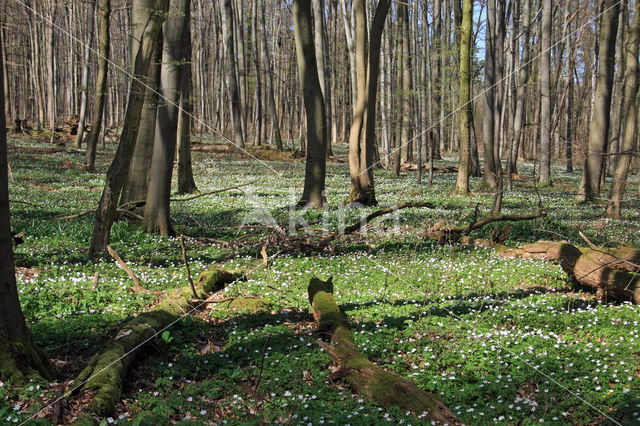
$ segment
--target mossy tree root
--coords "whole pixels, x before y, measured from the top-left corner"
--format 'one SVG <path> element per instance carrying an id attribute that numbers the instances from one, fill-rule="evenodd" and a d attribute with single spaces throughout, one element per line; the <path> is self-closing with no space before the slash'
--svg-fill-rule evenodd
<path id="1" fill-rule="evenodd" d="M 30 333 L 28 330 L 22 340 L 17 340 L 9 338 L 5 333 L 0 333 L 0 378 L 18 383 L 23 382 L 26 378 L 32 374 L 38 374 L 44 378 L 51 380 L 55 378 L 56 374 L 55 368 L 47 356 L 34 342 Z"/>
<path id="2" fill-rule="evenodd" d="M 140 348 L 150 341 L 163 329 L 197 305 L 198 299 L 193 299 L 193 292 L 190 286 L 186 286 L 174 291 L 150 311 L 142 314 L 126 322 L 113 339 L 107 342 L 103 348 L 92 358 L 88 365 L 74 381 L 70 388 L 72 393 L 88 390 L 96 392 L 85 411 L 78 419 L 78 423 L 90 423 L 93 416 L 102 418 L 113 414 L 116 405 L 121 397 L 123 380 Z M 225 271 L 219 268 L 204 272 L 200 275 L 196 283 L 196 292 L 199 299 L 204 299 L 213 292 L 221 290 L 226 285 L 242 277 L 242 273 Z"/>
<path id="3" fill-rule="evenodd" d="M 318 324 L 317 332 L 327 343 L 320 341 L 320 345 L 328 351 L 333 358 L 338 362 L 339 370 L 331 375 L 335 378 L 345 378 L 357 393 L 375 401 L 381 406 L 386 407 L 396 406 L 410 411 L 416 416 L 443 424 L 461 424 L 446 406 L 431 394 L 418 388 L 416 384 L 400 376 L 386 371 L 369 360 L 359 351 L 349 327 L 346 319 L 340 310 L 334 298 L 332 280 L 324 281 L 312 277 L 308 289 L 308 293 L 314 317 Z"/>
<path id="4" fill-rule="evenodd" d="M 550 261 L 557 261 L 571 279 L 583 285 L 596 289 L 600 298 L 606 301 L 630 301 L 636 304 L 640 304 L 640 275 L 636 273 L 638 269 L 638 251 L 627 246 L 616 249 L 599 249 L 578 247 L 566 242 L 540 241 L 533 244 L 525 245 L 517 249 L 502 250 L 499 255 L 506 257 L 532 258 Z"/>

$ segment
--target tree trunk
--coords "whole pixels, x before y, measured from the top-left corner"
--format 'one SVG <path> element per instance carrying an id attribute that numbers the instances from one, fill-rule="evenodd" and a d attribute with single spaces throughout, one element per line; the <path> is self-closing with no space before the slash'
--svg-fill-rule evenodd
<path id="1" fill-rule="evenodd" d="M 620 158 L 618 159 L 606 212 L 609 217 L 621 218 L 621 207 L 632 158 L 632 152 L 636 144 L 637 126 L 638 66 L 638 56 L 640 52 L 640 1 L 636 1 L 634 8 L 634 19 L 628 35 L 628 42 L 624 44 L 625 63 L 624 78 L 624 120 L 625 126 Z"/>
<path id="2" fill-rule="evenodd" d="M 283 150 L 282 140 L 279 121 L 274 93 L 275 89 L 271 67 L 271 57 L 268 47 L 266 35 L 265 8 L 266 7 L 264 2 L 262 2 L 261 12 L 260 16 L 261 20 L 261 24 L 263 31 L 261 47 L 264 60 L 267 65 L 266 92 L 269 111 L 272 126 L 273 136 L 275 140 L 276 148 L 279 152 Z"/>
<path id="3" fill-rule="evenodd" d="M 607 166 L 606 172 L 601 173 L 604 176 L 612 176 L 615 172 L 617 161 L 619 157 L 621 143 L 623 136 L 624 128 L 622 124 L 624 113 L 623 107 L 625 99 L 624 80 L 625 65 L 626 27 L 626 14 L 627 8 L 624 4 L 620 9 L 619 14 L 619 22 L 616 43 L 619 49 L 616 55 L 616 62 L 613 89 L 614 93 L 613 95 L 612 126 L 611 126 L 609 147 L 608 151 L 610 155 L 607 156 L 605 161 Z"/>
<path id="4" fill-rule="evenodd" d="M 141 115 L 144 99 L 146 77 L 148 73 L 150 60 L 156 37 L 161 28 L 164 15 L 168 9 L 168 0 L 154 0 L 153 8 L 154 12 L 150 16 L 140 43 L 134 67 L 134 78 L 132 78 L 125 120 L 116 154 L 107 173 L 105 185 L 97 211 L 92 240 L 88 255 L 95 257 L 106 250 L 106 246 L 109 242 L 111 227 L 115 217 L 118 200 L 128 172 L 139 128 Z"/>
<path id="5" fill-rule="evenodd" d="M 598 74 L 593 115 L 590 125 L 586 159 L 578 198 L 582 201 L 593 202 L 598 199 L 600 192 L 601 173 L 603 172 L 603 162 L 609 130 L 610 120 L 610 114 L 615 58 L 615 41 L 617 31 L 620 1 L 615 0 L 604 0 L 602 7 L 604 12 L 600 36 L 599 51 L 599 57 L 600 65 Z"/>
<path id="6" fill-rule="evenodd" d="M 484 180 L 491 188 L 497 187 L 497 167 L 495 163 L 494 150 L 496 135 L 496 127 L 495 116 L 499 112 L 495 111 L 496 99 L 496 55 L 502 55 L 502 51 L 498 51 L 496 32 L 496 4 L 497 0 L 488 0 L 487 5 L 487 21 L 485 33 L 485 62 L 484 85 L 483 110 L 484 163 L 485 167 Z"/>
<path id="7" fill-rule="evenodd" d="M 80 112 L 78 123 L 78 128 L 75 143 L 76 148 L 80 148 L 84 137 L 87 106 L 87 101 L 88 99 L 87 92 L 89 81 L 90 58 L 91 54 L 91 47 L 93 39 L 95 27 L 93 24 L 93 20 L 90 20 L 89 27 L 89 35 L 87 44 L 85 45 L 84 60 L 81 82 L 81 89 Z M 97 0 L 92 0 L 92 12 L 91 16 L 95 15 L 97 4 Z"/>
<path id="8" fill-rule="evenodd" d="M 401 156 L 400 162 L 404 161 L 408 163 L 411 161 L 411 128 L 413 121 L 411 117 L 412 90 L 410 42 L 409 19 L 409 8 L 408 3 L 400 3 L 400 15 L 401 25 L 399 31 L 403 31 L 401 40 L 402 44 L 402 53 L 397 60 L 402 61 L 402 72 L 398 74 L 401 79 L 402 103 L 402 118 L 402 127 L 400 143 L 398 148 L 398 152 Z"/>
<path id="9" fill-rule="evenodd" d="M 193 90 L 192 67 L 192 50 L 190 20 L 190 13 L 188 9 L 185 13 L 184 34 L 182 40 L 185 45 L 183 54 L 181 86 L 180 91 L 180 99 L 178 109 L 177 141 L 178 151 L 177 161 L 178 165 L 178 181 L 177 194 L 195 194 L 199 192 L 195 183 L 193 172 L 191 152 L 191 134 L 193 126 L 192 120 L 193 114 Z"/>
<path id="10" fill-rule="evenodd" d="M 151 164 L 149 185 L 144 212 L 143 225 L 147 232 L 154 233 L 169 237 L 176 235 L 171 225 L 170 210 L 171 180 L 176 149 L 178 121 L 178 107 L 181 91 L 181 79 L 184 75 L 183 70 L 185 62 L 189 63 L 186 55 L 185 26 L 189 24 L 190 0 L 170 0 L 169 14 L 163 26 L 163 46 L 161 72 L 159 92 L 163 103 L 158 107 L 155 131 L 155 139 Z"/>
<path id="11" fill-rule="evenodd" d="M 307 119 L 307 141 L 305 179 L 303 193 L 299 204 L 314 208 L 323 208 L 325 203 L 326 153 L 327 136 L 325 106 L 318 77 L 317 64 L 314 46 L 310 0 L 293 0 L 294 30 L 297 60 Z"/>
<path id="12" fill-rule="evenodd" d="M 26 325 L 19 300 L 15 274 L 15 265 L 13 249 L 13 240 L 11 232 L 8 181 L 8 167 L 5 112 L 4 107 L 4 76 L 1 74 L 0 91 L 0 376 L 4 381 L 11 380 L 15 382 L 20 382 L 34 370 L 47 379 L 53 379 L 55 375 L 55 369 L 50 361 L 46 356 L 35 344 L 29 330 Z M 3 47 L 0 43 L 0 69 L 4 63 L 2 56 Z"/>
<path id="13" fill-rule="evenodd" d="M 473 0 L 464 0 L 463 5 L 462 20 L 460 28 L 460 40 L 459 73 L 460 78 L 459 89 L 459 104 L 458 123 L 460 136 L 459 165 L 455 192 L 462 194 L 469 194 L 469 188 L 471 126 L 473 126 L 471 113 L 472 109 L 471 92 L 471 51 L 472 31 L 473 9 Z M 485 156 L 489 154 L 485 150 Z"/>
<path id="14" fill-rule="evenodd" d="M 49 0 L 50 13 L 49 18 L 50 19 L 48 36 L 49 40 L 48 65 L 48 110 L 51 132 L 50 143 L 54 143 L 55 136 L 56 110 L 57 104 L 56 99 L 57 95 L 56 84 L 56 73 L 55 50 L 55 29 L 54 25 L 56 20 L 57 4 L 56 0 Z"/>
<path id="15" fill-rule="evenodd" d="M 542 53 L 540 67 L 541 116 L 540 119 L 540 184 L 547 186 L 551 184 L 550 169 L 551 147 L 551 91 L 550 82 L 551 74 L 550 70 L 551 54 L 552 11 L 552 4 L 551 0 L 543 0 L 543 17 L 541 43 Z"/>
<path id="16" fill-rule="evenodd" d="M 120 204 L 125 204 L 146 199 L 149 182 L 149 178 L 155 135 L 155 130 L 158 106 L 161 101 L 158 95 L 159 88 L 162 56 L 163 34 L 160 30 L 155 39 L 147 76 L 144 100 L 137 137 L 125 185 L 121 194 Z M 154 0 L 146 0 L 138 2 L 133 14 L 134 26 L 134 31 L 139 30 L 138 41 L 143 33 L 145 24 L 149 18 L 152 4 Z M 138 47 L 134 47 L 131 52 L 137 54 Z"/>
<path id="17" fill-rule="evenodd" d="M 99 40 L 98 74 L 96 82 L 96 91 L 90 132 L 87 138 L 85 158 L 84 165 L 87 170 L 93 172 L 95 169 L 95 161 L 98 138 L 100 132 L 107 91 L 107 85 L 108 65 L 110 49 L 110 33 L 109 26 L 111 10 L 111 0 L 101 0 L 101 24 Z"/>
<path id="18" fill-rule="evenodd" d="M 244 148 L 244 139 L 242 127 L 242 108 L 240 96 L 240 92 L 236 75 L 236 56 L 234 38 L 234 12 L 232 6 L 232 0 L 220 0 L 221 13 L 225 52 L 224 58 L 225 74 L 227 85 L 227 91 L 229 102 L 234 136 L 233 138 L 235 146 L 240 148 Z"/>

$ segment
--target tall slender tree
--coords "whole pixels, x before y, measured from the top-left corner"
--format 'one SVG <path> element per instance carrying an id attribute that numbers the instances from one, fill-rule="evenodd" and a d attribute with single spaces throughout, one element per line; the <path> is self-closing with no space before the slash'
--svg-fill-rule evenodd
<path id="1" fill-rule="evenodd" d="M 305 179 L 303 193 L 299 204 L 314 208 L 323 208 L 326 201 L 325 195 L 327 130 L 326 123 L 325 106 L 318 75 L 314 43 L 311 9 L 311 0 L 293 0 L 294 32 L 298 67 L 307 118 L 307 141 Z"/>
<path id="2" fill-rule="evenodd" d="M 8 169 L 6 127 L 4 104 L 4 76 L 0 74 L 0 141 L 0 376 L 4 380 L 21 381 L 34 370 L 47 379 L 52 379 L 55 375 L 55 369 L 50 361 L 34 342 L 30 332 L 25 322 L 18 295 L 15 272 L 15 265 L 10 220 L 10 210 L 8 184 Z M 0 44 L 0 69 L 3 65 L 2 54 L 2 44 Z"/>
<path id="3" fill-rule="evenodd" d="M 153 11 L 149 16 L 144 32 L 140 40 L 140 45 L 136 57 L 133 76 L 130 87 L 126 115 L 117 151 L 107 173 L 105 185 L 97 211 L 89 254 L 92 258 L 104 252 L 109 241 L 111 229 L 116 213 L 118 199 L 126 180 L 139 128 L 142 109 L 144 101 L 145 85 L 154 44 L 168 8 L 168 0 L 154 0 Z"/>
<path id="4" fill-rule="evenodd" d="M 628 35 L 628 39 L 624 46 L 625 61 L 624 82 L 624 121 L 625 129 L 623 133 L 624 137 L 621 148 L 621 155 L 617 162 L 606 212 L 609 217 L 619 218 L 621 215 L 623 198 L 632 158 L 632 152 L 637 142 L 638 128 L 637 130 L 638 74 L 639 70 L 638 57 L 640 53 L 640 1 L 636 0 L 634 4 L 634 18 Z"/>
<path id="5" fill-rule="evenodd" d="M 243 116 L 239 84 L 236 72 L 236 47 L 234 41 L 234 13 L 232 4 L 232 0 L 219 0 L 221 4 L 222 29 L 224 40 L 225 53 L 224 57 L 225 75 L 227 86 L 227 93 L 229 101 L 234 138 L 233 139 L 236 147 L 244 148 L 243 121 Z"/>
<path id="6" fill-rule="evenodd" d="M 110 32 L 111 0 L 101 0 L 100 7 L 101 19 L 99 40 L 98 61 L 98 74 L 96 84 L 96 91 L 92 118 L 90 132 L 87 138 L 84 166 L 89 171 L 94 171 L 97 146 L 98 142 L 98 136 L 101 130 L 107 91 L 108 64 L 110 51 Z"/>
<path id="7" fill-rule="evenodd" d="M 604 0 L 601 7 L 603 12 L 598 53 L 600 64 L 598 72 L 592 120 L 590 124 L 587 152 L 578 198 L 582 201 L 592 202 L 597 201 L 600 193 L 601 175 L 604 169 L 603 163 L 610 123 L 610 114 L 615 58 L 615 43 L 618 23 L 620 0 Z"/>
<path id="8" fill-rule="evenodd" d="M 551 180 L 550 170 L 551 150 L 551 70 L 550 66 L 551 62 L 551 43 L 552 21 L 552 4 L 551 0 L 543 0 L 543 15 L 541 44 L 542 53 L 540 67 L 541 116 L 540 121 L 540 183 L 543 185 L 551 185 Z"/>
<path id="9" fill-rule="evenodd" d="M 159 92 L 161 96 L 161 104 L 158 109 L 155 131 L 155 139 L 150 174 L 150 178 L 143 218 L 143 225 L 146 231 L 166 236 L 171 236 L 175 234 L 171 224 L 170 209 L 171 180 L 176 149 L 178 124 L 178 104 L 181 92 L 181 81 L 185 64 L 189 62 L 186 57 L 187 43 L 185 35 L 185 26 L 189 24 L 190 0 L 170 0 L 170 7 L 168 16 L 163 25 L 163 49 Z"/>
<path id="10" fill-rule="evenodd" d="M 460 82 L 459 89 L 460 93 L 459 98 L 459 103 L 458 124 L 460 135 L 459 165 L 455 192 L 463 194 L 467 194 L 469 190 L 470 152 L 472 117 L 471 113 L 472 109 L 471 96 L 471 67 L 473 4 L 473 0 L 464 0 L 463 5 L 462 20 L 460 28 L 460 59 L 459 70 Z"/>

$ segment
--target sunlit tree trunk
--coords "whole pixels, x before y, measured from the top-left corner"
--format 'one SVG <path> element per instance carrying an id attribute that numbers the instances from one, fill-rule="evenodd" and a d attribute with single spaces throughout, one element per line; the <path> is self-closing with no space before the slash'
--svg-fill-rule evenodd
<path id="1" fill-rule="evenodd" d="M 141 114 L 144 101 L 145 86 L 155 38 L 160 30 L 164 16 L 168 8 L 168 0 L 154 0 L 153 7 L 154 12 L 150 16 L 141 39 L 135 62 L 133 76 L 129 92 L 129 98 L 119 145 L 114 158 L 107 172 L 105 185 L 97 211 L 92 240 L 89 252 L 90 257 L 95 257 L 106 250 L 106 246 L 109 242 L 111 228 L 116 215 L 117 203 L 127 176 L 139 128 Z"/>
<path id="2" fill-rule="evenodd" d="M 77 133 L 75 143 L 76 148 L 80 148 L 83 140 L 85 129 L 85 124 L 87 108 L 87 102 L 88 98 L 87 93 L 89 81 L 89 75 L 91 51 L 91 47 L 93 40 L 95 26 L 93 24 L 93 20 L 90 21 L 89 28 L 89 35 L 87 43 L 85 46 L 84 58 L 84 62 L 82 70 L 81 87 L 80 112 L 79 116 Z M 92 0 L 92 14 L 95 14 L 97 4 L 97 0 Z"/>
<path id="3" fill-rule="evenodd" d="M 603 163 L 610 123 L 610 111 L 615 59 L 615 41 L 617 31 L 620 1 L 616 0 L 604 0 L 602 7 L 603 12 L 599 48 L 599 59 L 600 63 L 598 74 L 593 115 L 590 125 L 586 159 L 578 197 L 580 201 L 595 202 L 599 196 L 601 177 L 603 170 Z"/>
<path id="4" fill-rule="evenodd" d="M 161 73 L 159 90 L 161 101 L 157 113 L 154 144 L 151 164 L 149 184 L 144 212 L 143 225 L 147 232 L 156 233 L 165 236 L 173 236 L 175 233 L 171 224 L 170 209 L 171 180 L 176 150 L 178 122 L 178 104 L 181 92 L 181 80 L 184 76 L 183 69 L 187 60 L 186 53 L 187 42 L 185 35 L 185 25 L 189 25 L 190 0 L 171 0 L 168 16 L 163 26 L 163 43 Z"/>
<path id="5" fill-rule="evenodd" d="M 266 65 L 267 74 L 266 79 L 266 94 L 268 107 L 271 120 L 273 135 L 273 139 L 275 140 L 276 148 L 279 152 L 283 150 L 281 133 L 280 129 L 279 118 L 276 105 L 275 96 L 275 86 L 273 80 L 271 65 L 271 56 L 268 48 L 268 44 L 266 36 L 265 5 L 263 1 L 260 16 L 261 20 L 261 24 L 263 31 L 261 47 L 262 49 L 262 56 Z"/>
<path id="6" fill-rule="evenodd" d="M 98 75 L 96 82 L 96 91 L 90 132 L 87 138 L 84 166 L 89 171 L 94 171 L 95 167 L 95 161 L 98 138 L 101 128 L 107 90 L 107 82 L 108 64 L 110 49 L 110 35 L 109 26 L 111 11 L 111 4 L 110 0 L 101 0 L 100 13 L 101 11 L 101 23 L 99 39 Z"/>
<path id="7" fill-rule="evenodd" d="M 16 282 L 14 256 L 10 220 L 10 210 L 8 184 L 8 169 L 6 127 L 4 104 L 4 75 L 0 84 L 0 377 L 5 381 L 21 382 L 31 371 L 35 370 L 47 379 L 53 379 L 55 375 L 55 369 L 50 361 L 34 342 L 30 332 L 26 325 L 23 313 L 21 309 Z M 2 54 L 2 46 L 0 43 L 0 69 L 3 65 Z"/>
<path id="8" fill-rule="evenodd" d="M 540 121 L 540 183 L 543 185 L 551 185 L 550 169 L 551 149 L 551 90 L 550 83 L 551 73 L 550 68 L 551 56 L 552 0 L 543 0 L 543 10 L 542 37 L 541 46 L 542 52 L 540 68 L 541 115 Z"/>
<path id="9" fill-rule="evenodd" d="M 302 197 L 299 203 L 312 208 L 323 208 L 325 201 L 326 156 L 327 136 L 325 106 L 318 76 L 316 56 L 314 47 L 313 26 L 311 12 L 311 0 L 293 0 L 294 32 L 298 67 L 304 99 L 304 104 L 307 115 L 307 141 L 305 179 Z"/>
<path id="10" fill-rule="evenodd" d="M 471 96 L 471 52 L 473 9 L 473 0 L 464 0 L 463 5 L 462 20 L 460 30 L 460 53 L 459 76 L 460 80 L 459 91 L 459 103 L 458 124 L 460 136 L 459 165 L 455 192 L 466 195 L 469 191 L 470 150 L 472 118 L 471 113 L 472 109 Z"/>
<path id="11" fill-rule="evenodd" d="M 225 75 L 227 86 L 227 92 L 230 104 L 231 118 L 234 136 L 233 139 L 236 147 L 244 148 L 244 138 L 242 126 L 242 109 L 239 85 L 236 75 L 236 52 L 234 40 L 234 12 L 232 6 L 232 0 L 218 0 L 220 1 L 225 53 L 224 57 Z"/>
<path id="12" fill-rule="evenodd" d="M 193 171 L 191 153 L 191 134 L 193 126 L 192 122 L 193 104 L 193 98 L 192 65 L 191 61 L 192 55 L 192 48 L 189 9 L 185 13 L 185 19 L 183 36 L 182 40 L 184 44 L 181 81 L 180 98 L 178 115 L 177 138 L 178 155 L 177 158 L 178 167 L 177 171 L 178 175 L 178 186 L 177 190 L 178 194 L 193 194 L 198 192 L 193 175 Z"/>
<path id="13" fill-rule="evenodd" d="M 636 144 L 637 129 L 638 75 L 638 57 L 640 53 L 640 1 L 636 1 L 634 8 L 634 19 L 628 35 L 628 41 L 624 45 L 625 62 L 624 83 L 624 123 L 625 127 L 621 150 L 614 176 L 613 183 L 606 211 L 608 216 L 617 218 L 621 217 L 621 207 L 632 158 L 632 152 Z"/>

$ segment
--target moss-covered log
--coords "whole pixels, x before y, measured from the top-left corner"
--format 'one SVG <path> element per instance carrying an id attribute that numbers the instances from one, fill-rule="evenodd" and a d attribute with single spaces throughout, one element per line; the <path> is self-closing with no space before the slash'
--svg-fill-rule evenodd
<path id="1" fill-rule="evenodd" d="M 120 399 L 122 390 L 122 382 L 140 348 L 156 337 L 158 332 L 170 325 L 175 320 L 187 313 L 198 304 L 198 299 L 194 299 L 192 290 L 189 285 L 174 291 L 150 311 L 142 314 L 125 323 L 114 338 L 105 344 L 104 348 L 93 357 L 88 365 L 75 380 L 70 388 L 73 393 L 85 390 L 91 390 L 95 393 L 85 412 L 77 418 L 79 423 L 92 423 L 93 416 L 104 417 L 111 415 Z M 196 291 L 199 299 L 204 299 L 214 292 L 223 289 L 225 285 L 230 283 L 240 278 L 243 274 L 218 269 L 202 272 L 196 283 Z"/>
<path id="2" fill-rule="evenodd" d="M 629 271 L 638 271 L 637 264 L 637 250 L 627 247 L 622 247 L 618 249 L 598 249 L 577 247 L 566 242 L 540 241 L 533 244 L 525 245 L 517 249 L 507 249 L 500 252 L 501 256 L 506 257 L 532 258 L 558 262 L 571 279 L 583 285 L 596 289 L 601 299 L 611 301 L 630 301 L 640 305 L 640 275 Z"/>
<path id="3" fill-rule="evenodd" d="M 428 392 L 418 388 L 416 384 L 400 376 L 386 371 L 369 360 L 362 354 L 355 343 L 346 319 L 338 307 L 333 294 L 333 285 L 331 279 L 326 282 L 313 277 L 308 287 L 309 300 L 312 306 L 313 314 L 318 324 L 318 334 L 331 344 L 321 342 L 321 346 L 325 348 L 338 363 L 339 369 L 333 376 L 345 378 L 357 393 L 375 401 L 383 407 L 395 406 L 411 411 L 414 415 L 443 424 L 461 424 L 454 415 L 447 409 L 445 405 Z"/>

